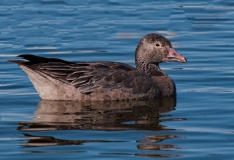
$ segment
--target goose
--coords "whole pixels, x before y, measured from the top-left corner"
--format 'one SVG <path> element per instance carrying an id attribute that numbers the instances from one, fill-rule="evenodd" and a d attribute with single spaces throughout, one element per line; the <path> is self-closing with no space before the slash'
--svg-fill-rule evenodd
<path id="1" fill-rule="evenodd" d="M 49 58 L 28 54 L 24 54 L 17 56 L 24 59 L 19 60 L 7 60 L 10 62 L 17 63 L 26 73 L 42 99 L 49 100 L 63 100 L 86 101 L 97 101 L 120 100 L 141 99 L 168 96 L 176 96 L 176 86 L 172 79 L 159 68 L 159 63 L 164 62 L 180 62 L 184 63 L 188 60 L 178 53 L 172 46 L 171 42 L 165 37 L 159 34 L 151 33 L 142 38 L 136 48 L 135 53 L 135 60 L 136 68 L 127 64 L 118 62 L 101 61 L 87 62 L 71 62 L 55 58 Z"/>

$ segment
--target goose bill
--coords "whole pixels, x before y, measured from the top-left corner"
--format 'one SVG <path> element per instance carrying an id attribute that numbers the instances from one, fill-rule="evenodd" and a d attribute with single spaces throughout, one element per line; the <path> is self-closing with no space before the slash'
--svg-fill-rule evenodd
<path id="1" fill-rule="evenodd" d="M 167 49 L 169 50 L 169 55 L 168 53 L 166 61 L 169 62 L 179 62 L 186 63 L 187 61 L 187 59 L 181 55 L 172 48 Z"/>

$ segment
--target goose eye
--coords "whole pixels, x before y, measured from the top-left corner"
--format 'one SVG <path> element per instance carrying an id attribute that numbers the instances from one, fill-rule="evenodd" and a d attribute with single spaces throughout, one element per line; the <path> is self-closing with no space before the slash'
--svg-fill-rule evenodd
<path id="1" fill-rule="evenodd" d="M 156 44 L 156 46 L 160 46 L 160 44 Z"/>

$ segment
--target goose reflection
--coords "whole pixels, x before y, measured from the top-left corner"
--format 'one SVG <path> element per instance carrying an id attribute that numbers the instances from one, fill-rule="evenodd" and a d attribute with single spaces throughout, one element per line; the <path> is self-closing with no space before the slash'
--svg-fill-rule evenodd
<path id="1" fill-rule="evenodd" d="M 162 121 L 172 120 L 170 119 L 164 119 L 169 116 L 165 113 L 174 110 L 176 103 L 176 97 L 166 97 L 158 99 L 142 100 L 120 101 L 94 102 L 89 101 L 85 102 L 73 101 L 53 101 L 43 100 L 38 103 L 38 108 L 35 112 L 35 117 L 32 122 L 21 122 L 18 128 L 20 130 L 29 130 L 33 131 L 40 130 L 65 130 L 78 129 L 87 130 L 85 129 L 94 130 L 162 130 L 166 128 L 159 124 Z M 162 120 L 160 120 L 160 116 L 165 118 Z"/>
<path id="2" fill-rule="evenodd" d="M 38 103 L 38 108 L 35 112 L 35 118 L 30 122 L 20 122 L 17 130 L 26 131 L 56 130 L 99 130 L 112 131 L 135 130 L 146 130 L 153 131 L 174 130 L 160 124 L 159 122 L 179 120 L 184 120 L 180 119 L 171 118 L 168 112 L 174 110 L 176 105 L 176 97 L 166 97 L 158 99 L 142 100 L 120 101 L 94 102 L 89 101 L 85 102 L 69 101 L 53 101 L 43 100 Z M 51 136 L 35 136 L 31 134 L 23 134 L 28 140 L 24 146 L 43 146 L 66 145 L 78 145 L 86 143 L 95 142 L 105 143 L 110 142 L 124 142 L 122 141 L 92 140 L 74 140 L 58 139 Z M 156 144 L 167 139 L 178 138 L 176 135 L 145 135 L 146 140 L 137 140 L 137 148 L 140 150 L 150 150 L 173 149 L 177 149 L 173 144 L 168 145 Z M 167 155 L 156 154 L 154 155 L 148 155 L 148 156 L 159 157 L 167 157 Z M 144 154 L 135 154 L 139 156 L 147 156 Z"/>

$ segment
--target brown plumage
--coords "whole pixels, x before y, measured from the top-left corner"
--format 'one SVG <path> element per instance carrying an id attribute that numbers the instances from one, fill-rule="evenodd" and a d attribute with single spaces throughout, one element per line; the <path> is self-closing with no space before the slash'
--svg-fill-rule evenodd
<path id="1" fill-rule="evenodd" d="M 173 49 L 170 41 L 161 35 L 151 33 L 142 38 L 136 49 L 135 54 L 136 68 L 133 67 L 127 64 L 116 62 L 69 62 L 64 60 L 53 58 L 46 58 L 33 55 L 20 55 L 18 56 L 26 60 L 9 60 L 9 62 L 17 63 L 27 74 L 42 99 L 53 100 L 76 100 L 83 101 L 90 100 L 94 101 L 115 100 L 133 99 L 152 98 L 162 96 L 170 96 L 176 94 L 176 90 L 175 85 L 171 78 L 159 68 L 159 63 L 172 61 L 179 62 L 187 62 L 187 60 Z"/>

